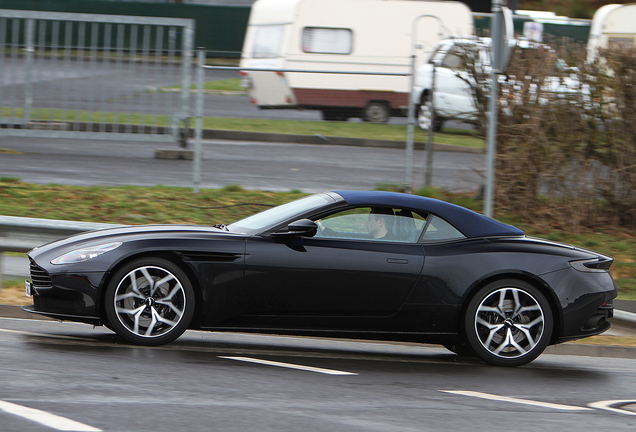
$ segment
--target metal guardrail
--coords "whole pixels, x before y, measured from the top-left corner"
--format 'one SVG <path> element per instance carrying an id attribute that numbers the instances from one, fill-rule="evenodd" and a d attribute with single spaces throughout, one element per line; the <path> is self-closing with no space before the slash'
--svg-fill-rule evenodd
<path id="1" fill-rule="evenodd" d="M 27 252 L 35 247 L 78 233 L 100 229 L 121 227 L 123 225 L 45 219 L 29 218 L 6 216 L 0 216 L 0 265 L 2 261 L 2 256 L 4 252 Z M 0 289 L 2 286 L 2 274 L 0 270 Z"/>

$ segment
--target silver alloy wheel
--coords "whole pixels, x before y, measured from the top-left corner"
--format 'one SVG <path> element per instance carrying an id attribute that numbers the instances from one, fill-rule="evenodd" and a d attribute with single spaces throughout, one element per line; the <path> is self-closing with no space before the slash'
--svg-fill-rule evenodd
<path id="1" fill-rule="evenodd" d="M 167 334 L 178 326 L 183 317 L 186 307 L 186 293 L 179 279 L 166 269 L 154 266 L 143 266 L 134 269 L 121 279 L 115 291 L 114 300 L 114 309 L 118 320 L 126 329 L 135 335 L 144 338 L 155 338 Z"/>
<path id="2" fill-rule="evenodd" d="M 492 354 L 500 358 L 509 359 L 517 358 L 525 355 L 532 351 L 542 339 L 545 325 L 545 318 L 543 310 L 540 304 L 531 294 L 524 290 L 511 287 L 507 287 L 494 290 L 478 305 L 474 321 L 476 334 L 482 346 Z"/>

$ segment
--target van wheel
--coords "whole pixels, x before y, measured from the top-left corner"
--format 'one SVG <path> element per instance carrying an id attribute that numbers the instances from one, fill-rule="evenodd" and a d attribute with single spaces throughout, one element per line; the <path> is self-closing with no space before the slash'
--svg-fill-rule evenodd
<path id="1" fill-rule="evenodd" d="M 417 108 L 417 123 L 420 129 L 421 129 L 427 132 L 431 124 L 430 100 L 427 96 Z M 443 119 L 436 113 L 434 113 L 433 124 L 433 131 L 437 132 L 441 131 L 443 123 Z"/>
<path id="2" fill-rule="evenodd" d="M 384 102 L 369 102 L 363 110 L 363 115 L 362 117 L 365 122 L 378 123 L 386 123 L 389 118 L 389 109 L 388 105 Z"/>

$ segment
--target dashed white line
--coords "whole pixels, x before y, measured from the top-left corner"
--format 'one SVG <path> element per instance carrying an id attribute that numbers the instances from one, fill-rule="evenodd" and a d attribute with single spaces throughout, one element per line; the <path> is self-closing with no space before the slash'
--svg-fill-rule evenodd
<path id="1" fill-rule="evenodd" d="M 359 375 L 356 373 L 349 372 L 313 367 L 293 364 L 287 363 L 264 360 L 246 357 L 241 357 L 219 356 L 219 358 L 234 360 L 253 363 L 299 370 L 314 372 L 331 375 Z"/>
<path id="2" fill-rule="evenodd" d="M 605 401 L 601 401 L 589 403 L 588 406 L 593 408 L 600 409 L 622 414 L 629 415 L 636 415 L 636 412 L 630 411 L 625 410 L 617 407 L 632 404 L 636 404 L 636 400 L 609 400 Z"/>
<path id="3" fill-rule="evenodd" d="M 72 420 L 43 411 L 18 405 L 10 402 L 0 401 L 0 410 L 26 419 L 43 425 L 50 428 L 61 431 L 78 432 L 101 432 L 101 430 Z"/>
<path id="4" fill-rule="evenodd" d="M 550 403 L 531 400 L 508 397 L 472 391 L 439 390 L 442 392 L 467 396 L 490 400 L 505 402 L 535 406 L 566 411 L 591 411 L 591 408 L 582 407 L 566 405 Z"/>

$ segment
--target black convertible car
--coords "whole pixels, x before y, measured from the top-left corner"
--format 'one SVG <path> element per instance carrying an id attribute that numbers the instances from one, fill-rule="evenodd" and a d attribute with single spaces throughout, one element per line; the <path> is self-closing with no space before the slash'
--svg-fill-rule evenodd
<path id="1" fill-rule="evenodd" d="M 599 334 L 609 329 L 617 287 L 608 270 L 613 259 L 588 250 L 525 236 L 521 230 L 458 206 L 425 197 L 386 192 L 339 191 L 312 195 L 253 215 L 230 225 L 204 226 L 159 225 L 122 227 L 80 234 L 30 250 L 31 280 L 25 284 L 35 303 L 24 310 L 60 319 L 107 326 L 128 342 L 145 345 L 170 343 L 189 328 L 222 331 L 238 331 L 440 343 L 455 352 L 475 355 L 492 364 L 506 366 L 522 365 L 535 359 L 548 345 Z"/>

